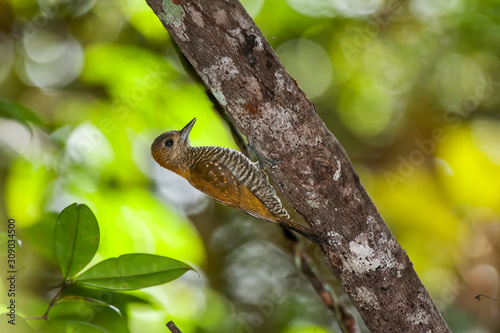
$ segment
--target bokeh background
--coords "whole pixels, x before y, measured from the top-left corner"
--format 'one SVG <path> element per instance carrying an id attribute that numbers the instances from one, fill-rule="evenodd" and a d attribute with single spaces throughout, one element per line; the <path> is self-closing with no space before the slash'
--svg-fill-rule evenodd
<path id="1" fill-rule="evenodd" d="M 25 317 L 42 315 L 60 279 L 52 247 L 52 231 L 57 213 L 73 202 L 86 203 L 97 216 L 102 234 L 96 261 L 126 253 L 143 252 L 168 256 L 191 263 L 200 273 L 191 272 L 169 284 L 127 294 L 103 293 L 95 296 L 120 308 L 122 317 L 112 310 L 82 304 L 54 306 L 53 319 L 67 319 L 68 313 L 78 313 L 81 319 L 68 321 L 65 330 L 124 332 L 166 332 L 165 323 L 172 319 L 185 332 L 335 332 L 339 330 L 313 290 L 295 268 L 294 260 L 276 227 L 214 203 L 178 177 L 156 165 L 149 155 L 150 142 L 163 131 L 180 128 L 194 117 L 199 118 L 190 137 L 193 145 L 219 145 L 236 148 L 228 129 L 215 111 L 202 86 L 187 75 L 166 31 L 143 0 L 0 0 L 0 217 L 3 233 L 7 218 L 14 218 L 22 245 L 19 255 L 18 314 Z M 347 151 L 361 179 L 393 233 L 410 256 L 416 270 L 454 332 L 499 332 L 500 301 L 473 298 L 480 293 L 499 298 L 500 182 L 500 3 L 496 0 L 411 1 L 357 0 L 248 0 L 243 3 L 286 66 L 317 107 L 318 113 Z M 316 268 L 338 294 L 341 301 L 350 304 L 314 249 L 309 247 Z M 9 302 L 5 292 L 0 293 L 1 307 Z M 35 327 L 44 326 L 38 321 L 29 321 Z M 7 287 L 2 277 L 0 291 Z"/>

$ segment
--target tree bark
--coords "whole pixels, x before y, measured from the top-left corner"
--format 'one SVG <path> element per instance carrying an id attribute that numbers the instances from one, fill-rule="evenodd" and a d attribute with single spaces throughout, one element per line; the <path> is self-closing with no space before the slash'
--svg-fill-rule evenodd
<path id="1" fill-rule="evenodd" d="M 276 187 L 302 216 L 316 234 L 327 240 L 329 247 L 324 253 L 324 258 L 363 318 L 367 327 L 373 332 L 451 332 L 418 277 L 408 256 L 395 239 L 360 182 L 345 151 L 317 114 L 314 106 L 287 72 L 258 28 L 237 0 L 146 0 L 209 89 L 242 133 L 246 136 L 261 155 L 281 162 L 269 170 Z"/>

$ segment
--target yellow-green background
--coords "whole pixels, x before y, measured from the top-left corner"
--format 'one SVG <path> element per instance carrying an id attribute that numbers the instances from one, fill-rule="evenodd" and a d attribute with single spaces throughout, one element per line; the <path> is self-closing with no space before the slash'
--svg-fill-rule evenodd
<path id="1" fill-rule="evenodd" d="M 166 31 L 144 1 L 0 0 L 0 97 L 31 109 L 40 119 L 42 124 L 31 124 L 31 130 L 12 120 L 0 117 L 0 224 L 14 217 L 22 246 L 16 261 L 19 267 L 18 314 L 26 317 L 42 315 L 60 278 L 52 249 L 51 234 L 56 214 L 74 201 L 87 204 L 97 216 L 101 231 L 100 248 L 92 263 L 125 253 L 142 252 L 164 255 L 188 262 L 199 270 L 168 284 L 132 294 L 148 299 L 152 305 L 130 302 L 123 320 L 128 326 L 116 324 L 116 331 L 167 332 L 165 323 L 173 319 L 184 332 L 334 332 L 332 317 L 297 270 L 277 228 L 213 203 L 164 170 L 159 169 L 149 155 L 149 144 L 162 131 L 180 128 L 195 116 L 198 120 L 191 135 L 191 144 L 236 147 L 225 125 L 215 113 L 204 89 L 187 75 Z M 320 117 L 344 146 L 364 184 L 393 233 L 410 256 L 416 270 L 454 332 L 497 332 L 500 328 L 498 301 L 473 299 L 478 293 L 499 297 L 500 183 L 500 4 L 497 0 L 407 1 L 248 0 L 243 3 L 286 66 L 317 107 Z M 316 252 L 312 252 L 321 274 L 339 292 L 341 300 L 349 303 Z M 9 301 L 5 292 L 0 293 L 0 305 Z"/>

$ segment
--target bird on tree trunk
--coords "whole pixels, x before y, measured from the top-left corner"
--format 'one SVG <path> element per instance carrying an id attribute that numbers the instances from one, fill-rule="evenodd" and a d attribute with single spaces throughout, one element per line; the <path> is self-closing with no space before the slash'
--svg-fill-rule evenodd
<path id="1" fill-rule="evenodd" d="M 287 228 L 295 231 L 319 245 L 325 244 L 323 240 L 313 234 L 311 230 L 292 220 L 278 198 L 263 169 L 240 152 L 229 148 L 214 146 L 206 146 L 192 147 L 189 143 L 189 134 L 195 123 L 196 117 L 179 131 L 169 131 L 158 136 L 154 141 L 151 147 L 151 153 L 156 162 L 163 167 L 176 173 L 186 179 L 194 187 L 223 204 L 240 210 L 259 219 L 282 225 Z"/>

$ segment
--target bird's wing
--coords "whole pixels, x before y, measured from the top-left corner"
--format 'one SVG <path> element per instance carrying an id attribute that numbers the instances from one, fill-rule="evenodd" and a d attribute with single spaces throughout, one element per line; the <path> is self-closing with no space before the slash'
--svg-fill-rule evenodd
<path id="1" fill-rule="evenodd" d="M 193 167 L 188 180 L 194 187 L 217 200 L 226 205 L 233 206 L 233 199 L 241 196 L 240 189 L 237 185 L 237 180 L 231 171 L 225 167 L 212 161 L 207 161 L 201 160 Z"/>
<path id="2" fill-rule="evenodd" d="M 280 223 L 298 232 L 319 245 L 322 241 L 320 238 L 313 236 L 311 231 L 307 228 L 290 219 L 286 211 L 282 206 L 273 189 L 266 179 L 257 179 L 257 183 L 248 182 L 244 185 L 233 172 L 222 164 L 216 163 L 213 161 L 199 161 L 193 168 L 189 180 L 192 185 L 198 189 L 221 203 L 231 207 L 236 208 L 250 215 L 260 219 L 275 223 Z M 247 184 L 253 188 L 253 192 L 247 185 Z"/>
<path id="3" fill-rule="evenodd" d="M 201 191 L 218 201 L 226 205 L 243 211 L 257 218 L 273 222 L 277 222 L 275 216 L 270 213 L 268 209 L 258 196 L 257 196 L 246 186 L 240 182 L 235 174 L 228 168 L 223 165 L 214 163 L 213 161 L 199 161 L 193 168 L 189 180 L 192 185 Z"/>

